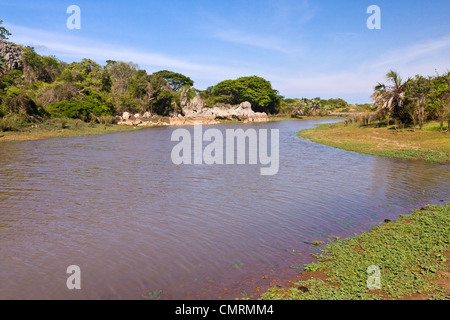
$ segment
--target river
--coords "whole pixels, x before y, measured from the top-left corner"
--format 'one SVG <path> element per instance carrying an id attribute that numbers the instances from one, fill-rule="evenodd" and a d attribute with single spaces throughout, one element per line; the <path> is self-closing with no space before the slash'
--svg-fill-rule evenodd
<path id="1" fill-rule="evenodd" d="M 162 290 L 161 299 L 211 299 L 241 297 L 240 291 L 270 286 L 272 280 L 296 276 L 298 269 L 291 268 L 311 261 L 311 241 L 323 241 L 334 236 L 346 237 L 430 203 L 437 204 L 450 200 L 450 166 L 409 160 L 383 158 L 349 152 L 313 143 L 297 136 L 297 132 L 331 120 L 313 120 L 247 124 L 222 124 L 213 127 L 225 133 L 225 129 L 279 129 L 280 162 L 278 175 L 261 176 L 259 165 L 175 165 L 171 160 L 171 151 L 176 143 L 170 140 L 174 127 L 153 128 L 104 135 L 9 143 L 0 144 L 0 299 L 140 299 L 142 294 Z M 68 290 L 66 283 L 68 277 L 67 266 L 78 265 L 81 271 L 81 290 Z"/>

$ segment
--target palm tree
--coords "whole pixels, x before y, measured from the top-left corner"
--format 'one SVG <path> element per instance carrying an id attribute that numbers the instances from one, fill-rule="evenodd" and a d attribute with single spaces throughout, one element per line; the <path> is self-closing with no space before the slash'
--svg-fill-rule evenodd
<path id="1" fill-rule="evenodd" d="M 404 104 L 405 88 L 405 83 L 398 73 L 391 69 L 386 75 L 386 80 L 391 83 L 387 85 L 386 84 L 378 83 L 376 87 L 375 85 L 374 92 L 372 95 L 372 99 L 374 100 L 374 104 L 378 109 L 378 111 L 385 114 L 387 122 L 387 126 L 389 126 L 389 118 L 391 115 L 398 118 L 403 119 L 403 108 Z"/>
<path id="2" fill-rule="evenodd" d="M 315 98 L 310 100 L 310 106 L 313 113 L 315 114 L 319 112 L 321 107 L 320 102 L 320 98 Z"/>

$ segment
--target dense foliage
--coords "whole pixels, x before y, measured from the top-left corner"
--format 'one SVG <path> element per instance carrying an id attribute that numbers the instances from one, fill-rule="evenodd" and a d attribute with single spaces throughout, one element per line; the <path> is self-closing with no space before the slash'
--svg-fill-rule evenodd
<path id="1" fill-rule="evenodd" d="M 277 90 L 273 89 L 271 83 L 263 78 L 256 76 L 252 76 L 248 77 L 242 77 L 235 80 L 224 80 L 208 90 L 208 99 L 213 103 L 219 103 L 235 105 L 247 101 L 251 103 L 253 111 L 264 112 L 272 114 L 278 113 L 278 109 L 282 98 L 279 94 Z"/>
<path id="2" fill-rule="evenodd" d="M 53 56 L 42 56 L 36 53 L 32 47 L 20 47 L 23 51 L 20 66 L 17 70 L 9 70 L 4 57 L 0 57 L 0 130 L 13 130 L 15 122 L 19 126 L 51 118 L 62 117 L 94 121 L 96 117 L 107 116 L 112 117 L 126 112 L 164 116 L 175 116 L 182 112 L 182 104 L 188 103 L 195 95 L 200 94 L 209 108 L 215 105 L 236 105 L 246 101 L 250 102 L 254 111 L 295 117 L 310 116 L 324 116 L 336 111 L 346 112 L 359 111 L 371 112 L 377 109 L 378 117 L 388 120 L 393 119 L 402 123 L 418 123 L 422 129 L 425 120 L 439 119 L 443 130 L 445 121 L 450 124 L 450 74 L 427 78 L 420 76 L 404 81 L 393 71 L 387 75 L 390 85 L 379 84 L 375 89 L 373 105 L 350 105 L 344 100 L 339 98 L 324 100 L 319 98 L 309 99 L 284 99 L 266 79 L 256 76 L 242 77 L 235 80 L 225 80 L 203 91 L 193 88 L 194 81 L 185 75 L 168 70 L 164 70 L 149 74 L 131 62 L 108 60 L 104 66 L 90 59 L 84 59 L 79 62 L 66 63 Z M 2 25 L 0 19 L 0 41 L 5 41 L 10 34 Z"/>
<path id="3" fill-rule="evenodd" d="M 4 59 L 0 58 L 0 130 L 15 130 L 27 125 L 55 118 L 67 118 L 80 119 L 87 122 L 97 121 L 98 117 L 121 115 L 124 112 L 156 115 L 157 116 L 173 116 L 182 112 L 182 95 L 188 92 L 186 104 L 196 95 L 200 93 L 210 107 L 216 104 L 238 104 L 245 101 L 250 101 L 255 111 L 263 111 L 269 113 L 278 113 L 280 103 L 282 98 L 267 80 L 256 76 L 224 81 L 204 91 L 197 90 L 193 86 L 195 82 L 188 77 L 172 71 L 164 70 L 149 74 L 131 62 L 127 62 L 108 60 L 104 66 L 90 59 L 84 59 L 78 62 L 66 63 L 53 56 L 43 56 L 36 53 L 32 47 L 20 47 L 23 51 L 20 67 L 16 70 L 8 70 Z M 2 29 L 2 39 L 10 34 Z"/>
<path id="4" fill-rule="evenodd" d="M 78 62 L 66 63 L 53 56 L 43 56 L 36 53 L 33 48 L 19 46 L 23 51 L 20 68 L 16 70 L 9 70 L 3 57 L 0 57 L 0 130 L 14 130 L 32 123 L 54 118 L 71 118 L 91 122 L 100 117 L 113 117 L 124 112 L 146 114 L 158 116 L 175 116 L 182 112 L 182 107 L 198 94 L 203 98 L 207 107 L 218 105 L 236 105 L 246 101 L 251 102 L 253 111 L 271 114 L 281 114 L 296 117 L 306 115 L 326 115 L 331 111 L 338 109 L 349 111 L 350 107 L 347 102 L 341 99 L 322 100 L 318 98 L 314 99 L 284 99 L 266 79 L 256 76 L 242 77 L 235 80 L 225 80 L 203 91 L 194 88 L 194 81 L 185 75 L 167 70 L 158 71 L 150 74 L 132 62 L 107 60 L 104 66 L 90 59 L 84 59 Z M 0 27 L 0 41 L 5 41 L 10 34 L 5 28 Z"/>
<path id="5" fill-rule="evenodd" d="M 193 81 L 188 77 L 181 74 L 166 70 L 162 70 L 155 73 L 153 74 L 161 77 L 168 82 L 174 91 L 179 91 L 181 88 L 186 87 L 191 87 L 194 85 L 194 81 Z"/>
<path id="6" fill-rule="evenodd" d="M 373 95 L 374 105 L 377 109 L 379 119 L 386 119 L 386 125 L 389 125 L 390 119 L 394 119 L 398 124 L 413 124 L 414 129 L 418 123 L 421 130 L 426 122 L 432 120 L 439 120 L 441 130 L 444 130 L 444 123 L 447 122 L 447 131 L 450 127 L 450 71 L 443 75 L 439 75 L 427 77 L 417 75 L 404 81 L 396 72 L 391 70 L 386 76 L 389 84 L 378 84 L 375 88 Z"/>

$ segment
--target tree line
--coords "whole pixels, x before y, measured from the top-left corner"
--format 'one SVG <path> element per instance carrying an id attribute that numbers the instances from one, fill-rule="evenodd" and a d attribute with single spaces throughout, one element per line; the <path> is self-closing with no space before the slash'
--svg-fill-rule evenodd
<path id="1" fill-rule="evenodd" d="M 182 113 L 182 105 L 187 94 L 188 100 L 200 94 L 208 107 L 219 105 L 236 105 L 246 101 L 250 102 L 254 111 L 275 115 L 279 114 L 296 118 L 306 116 L 325 116 L 334 111 L 356 111 L 377 112 L 377 119 L 384 119 L 388 127 L 392 120 L 402 124 L 409 124 L 423 128 L 425 122 L 432 120 L 440 120 L 442 130 L 446 120 L 450 126 L 450 73 L 428 77 L 418 75 L 405 81 L 393 70 L 386 75 L 387 83 L 377 85 L 372 96 L 374 104 L 351 105 L 341 98 L 335 98 L 326 100 L 319 98 L 285 98 L 264 78 L 257 76 L 240 77 L 234 80 L 225 80 L 204 90 L 197 90 L 192 79 L 182 74 L 167 70 L 158 71 L 150 74 L 132 62 L 107 60 L 105 66 L 85 57 L 79 62 L 66 63 L 53 56 L 43 56 L 36 53 L 34 48 L 15 45 L 21 48 L 23 52 L 20 68 L 9 71 L 4 57 L 0 57 L 0 130 L 7 130 L 52 118 L 60 118 L 64 117 L 92 121 L 100 117 L 119 115 L 125 112 L 166 116 L 176 116 Z M 3 27 L 0 19 L 0 41 L 5 42 L 11 33 Z"/>
<path id="2" fill-rule="evenodd" d="M 194 87 L 194 81 L 189 77 L 179 73 L 167 70 L 158 71 L 150 74 L 132 62 L 107 60 L 104 66 L 86 57 L 79 62 L 66 63 L 53 56 L 38 55 L 32 47 L 9 44 L 20 47 L 23 52 L 20 67 L 15 70 L 9 70 L 4 58 L 0 56 L 0 130 L 7 130 L 54 118 L 71 118 L 92 121 L 100 117 L 112 117 L 126 112 L 164 116 L 176 116 L 182 112 L 182 106 L 198 94 L 202 97 L 207 107 L 218 105 L 236 105 L 246 101 L 251 102 L 253 111 L 271 114 L 281 114 L 296 117 L 304 115 L 325 115 L 330 110 L 350 107 L 343 99 L 322 100 L 318 98 L 314 99 L 286 99 L 264 78 L 257 76 L 240 77 L 234 80 L 225 80 L 204 90 L 199 90 Z M 11 33 L 3 27 L 0 19 L 0 41 L 5 42 Z"/>
<path id="3" fill-rule="evenodd" d="M 419 75 L 405 80 L 396 72 L 392 70 L 386 74 L 387 83 L 378 83 L 374 89 L 373 97 L 374 105 L 377 109 L 377 117 L 384 120 L 386 125 L 389 126 L 392 120 L 401 125 L 410 124 L 415 129 L 418 125 L 421 131 L 427 121 L 439 121 L 441 130 L 444 131 L 445 122 L 447 122 L 447 130 L 450 130 L 450 71 L 445 74 L 425 77 L 426 76 Z"/>
<path id="4" fill-rule="evenodd" d="M 40 121 L 47 118 L 61 117 L 76 118 L 90 122 L 94 117 L 119 115 L 125 112 L 166 116 L 175 116 L 181 112 L 181 92 L 187 92 L 189 99 L 200 93 L 207 105 L 211 107 L 217 104 L 238 104 L 245 101 L 250 101 L 255 111 L 276 113 L 282 98 L 267 80 L 257 76 L 245 77 L 234 80 L 226 80 L 204 91 L 194 88 L 194 81 L 186 76 L 172 71 L 164 70 L 150 74 L 139 68 L 135 63 L 108 60 L 105 65 L 101 65 L 90 59 L 84 59 L 79 62 L 66 63 L 53 56 L 40 56 L 30 47 L 23 47 L 22 66 L 16 70 L 7 70 L 4 60 L 0 60 L 0 118 L 9 117 L 24 123 Z"/>

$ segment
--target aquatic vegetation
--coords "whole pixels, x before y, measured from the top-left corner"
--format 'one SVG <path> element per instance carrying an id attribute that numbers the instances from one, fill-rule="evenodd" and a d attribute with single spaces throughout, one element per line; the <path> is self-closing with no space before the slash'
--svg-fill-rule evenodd
<path id="1" fill-rule="evenodd" d="M 227 267 L 235 269 L 237 270 L 242 268 L 243 267 L 243 263 L 235 263 L 237 264 L 230 265 Z"/>
<path id="2" fill-rule="evenodd" d="M 142 298 L 145 300 L 160 300 L 161 296 L 163 292 L 163 290 L 157 290 L 155 291 L 149 292 L 148 295 L 144 295 L 143 293 Z"/>
<path id="3" fill-rule="evenodd" d="M 311 278 L 306 280 L 295 282 L 294 287 L 286 288 L 275 287 L 270 289 L 262 295 L 260 299 L 327 300 L 344 299 L 348 300 L 367 299 L 392 299 L 419 295 L 424 298 L 433 299 L 450 299 L 450 293 L 438 284 L 449 281 L 450 233 L 450 203 L 443 206 L 431 206 L 415 211 L 410 215 L 405 215 L 396 221 L 385 223 L 381 223 L 370 230 L 346 239 L 335 239 L 329 243 L 321 250 L 322 254 L 317 261 L 305 266 L 304 270 L 312 273 Z M 369 266 L 377 266 L 380 270 L 381 290 L 371 291 L 367 285 L 369 276 L 368 271 Z M 308 292 L 299 291 L 298 286 L 307 288 Z"/>

